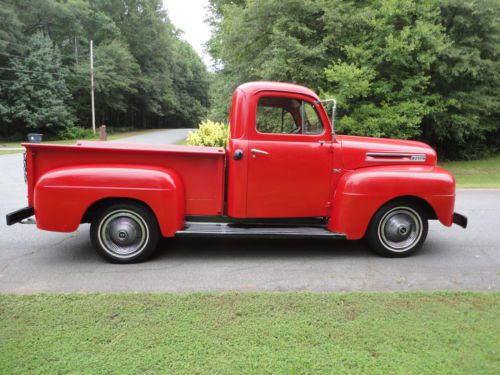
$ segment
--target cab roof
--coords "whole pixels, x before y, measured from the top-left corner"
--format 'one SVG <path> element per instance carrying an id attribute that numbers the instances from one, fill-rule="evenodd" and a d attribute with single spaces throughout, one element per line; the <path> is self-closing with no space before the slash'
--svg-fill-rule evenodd
<path id="1" fill-rule="evenodd" d="M 310 89 L 306 87 L 290 83 L 277 82 L 269 81 L 255 81 L 242 84 L 236 89 L 248 94 L 252 95 L 262 91 L 274 91 L 287 92 L 305 95 L 312 97 L 316 100 L 319 100 L 319 98 L 315 92 Z"/>

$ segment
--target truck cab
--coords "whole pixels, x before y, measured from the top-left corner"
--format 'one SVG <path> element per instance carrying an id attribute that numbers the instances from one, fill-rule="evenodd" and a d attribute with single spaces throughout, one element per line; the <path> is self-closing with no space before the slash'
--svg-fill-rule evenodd
<path id="1" fill-rule="evenodd" d="M 39 229 L 66 232 L 75 231 L 81 223 L 91 223 L 90 238 L 100 256 L 115 263 L 127 263 L 145 260 L 153 253 L 160 237 L 203 236 L 286 238 L 297 237 L 356 240 L 364 237 L 378 254 L 390 257 L 409 256 L 424 243 L 428 229 L 428 220 L 438 220 L 447 227 L 455 223 L 465 228 L 468 219 L 454 212 L 455 180 L 450 173 L 436 165 L 436 152 L 423 142 L 337 135 L 334 130 L 334 105 L 331 121 L 321 99 L 310 89 L 295 84 L 270 82 L 251 82 L 238 87 L 233 96 L 229 116 L 230 136 L 226 150 L 218 147 L 132 145 L 100 142 L 79 142 L 75 145 L 26 144 L 25 169 L 28 191 L 28 206 L 6 216 L 9 226 L 34 215 Z"/>
<path id="2" fill-rule="evenodd" d="M 306 88 L 292 84 L 262 83 L 243 84 L 236 91 L 233 97 L 229 121 L 230 125 L 230 139 L 228 143 L 228 215 L 232 217 L 249 218 L 327 217 L 330 208 L 333 192 L 339 176 L 333 169 L 341 166 L 334 163 L 335 147 L 340 145 L 334 139 L 330 122 L 324 108 L 315 93 Z"/>

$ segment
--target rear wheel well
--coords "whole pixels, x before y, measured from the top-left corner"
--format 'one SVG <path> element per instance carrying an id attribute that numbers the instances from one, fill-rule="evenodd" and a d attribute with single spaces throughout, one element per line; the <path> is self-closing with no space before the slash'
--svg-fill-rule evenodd
<path id="1" fill-rule="evenodd" d="M 91 223 L 93 218 L 103 209 L 113 204 L 120 203 L 133 203 L 141 205 L 150 211 L 156 217 L 153 210 L 147 204 L 140 200 L 131 198 L 121 198 L 113 197 L 111 198 L 105 198 L 97 201 L 88 207 L 84 214 L 82 218 L 81 223 Z"/>
<path id="2" fill-rule="evenodd" d="M 425 214 L 427 219 L 432 220 L 433 220 L 437 219 L 437 215 L 432 207 L 428 202 L 421 198 L 416 196 L 402 196 L 395 198 L 388 201 L 384 203 L 381 207 L 390 203 L 397 201 L 397 202 L 406 203 L 412 203 L 418 206 L 423 210 Z"/>

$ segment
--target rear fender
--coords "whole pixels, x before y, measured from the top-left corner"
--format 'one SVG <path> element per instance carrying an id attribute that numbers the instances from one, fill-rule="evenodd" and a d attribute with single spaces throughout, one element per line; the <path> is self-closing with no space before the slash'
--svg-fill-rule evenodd
<path id="1" fill-rule="evenodd" d="M 364 236 L 371 219 L 378 209 L 391 200 L 401 197 L 412 197 L 424 200 L 433 210 L 440 222 L 447 226 L 451 226 L 453 222 L 453 215 L 455 196 L 455 184 L 454 177 L 447 171 L 439 167 L 431 166 L 390 166 L 386 167 L 372 167 L 346 172 L 340 179 L 334 195 L 331 214 L 328 226 L 331 231 L 343 233 L 350 239 L 359 239 Z"/>
<path id="2" fill-rule="evenodd" d="M 83 166 L 78 168 L 62 168 L 51 171 L 43 175 L 37 182 L 34 192 L 34 208 L 38 228 L 45 230 L 63 232 L 71 232 L 77 229 L 87 209 L 96 202 L 111 198 L 122 198 L 138 200 L 147 205 L 154 213 L 158 221 L 162 235 L 166 237 L 173 236 L 175 232 L 184 226 L 185 206 L 185 198 L 183 185 L 181 179 L 175 171 L 165 168 L 135 168 L 128 166 Z"/>

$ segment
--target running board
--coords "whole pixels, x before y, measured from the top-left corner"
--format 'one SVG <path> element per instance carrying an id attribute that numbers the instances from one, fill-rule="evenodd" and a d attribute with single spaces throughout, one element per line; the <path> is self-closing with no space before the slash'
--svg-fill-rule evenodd
<path id="1" fill-rule="evenodd" d="M 240 225 L 232 223 L 218 223 L 196 222 L 186 222 L 184 229 L 176 232 L 175 237 L 219 237 L 242 238 L 319 238 L 342 239 L 346 238 L 345 234 L 330 232 L 325 227 L 313 226 L 274 226 L 252 225 Z"/>

